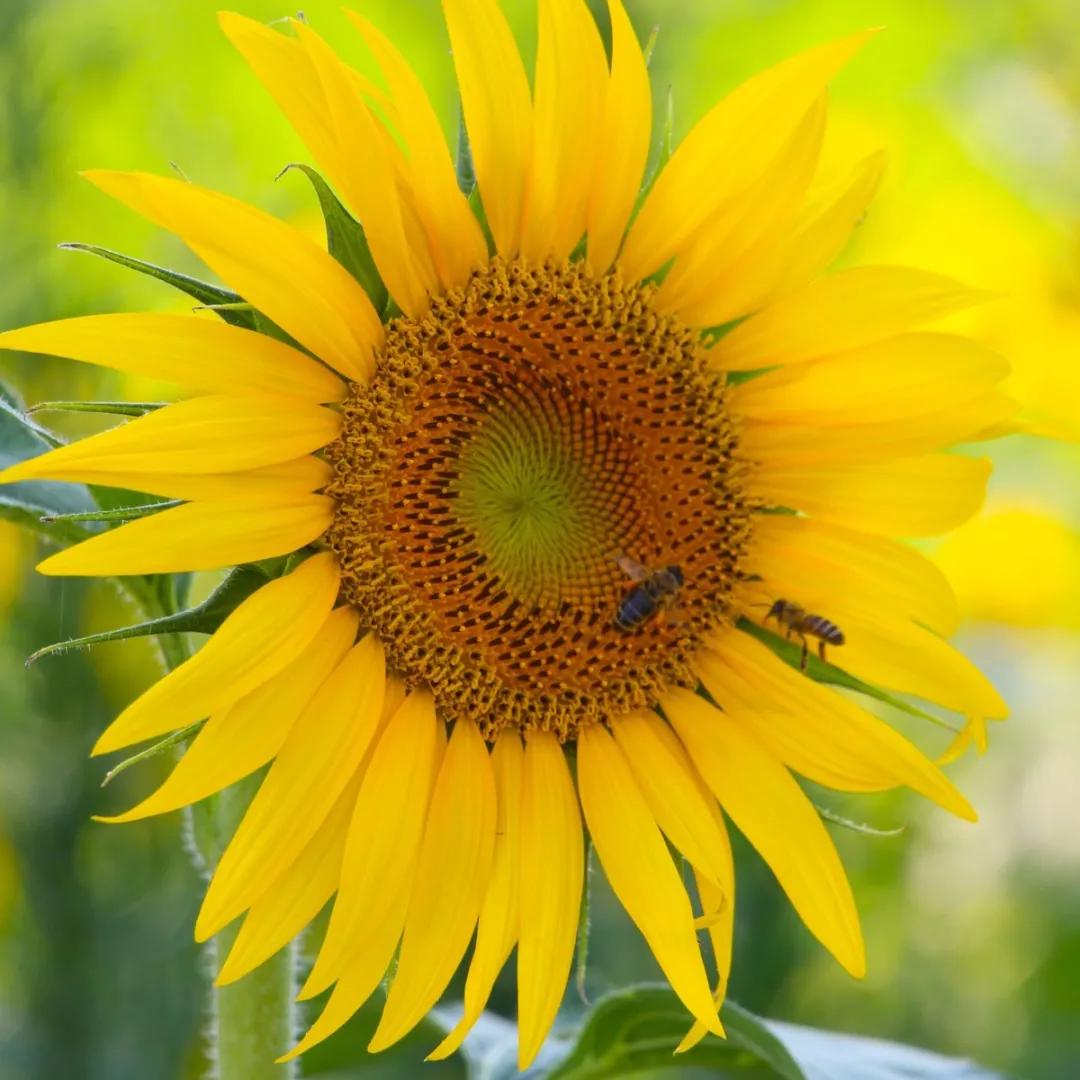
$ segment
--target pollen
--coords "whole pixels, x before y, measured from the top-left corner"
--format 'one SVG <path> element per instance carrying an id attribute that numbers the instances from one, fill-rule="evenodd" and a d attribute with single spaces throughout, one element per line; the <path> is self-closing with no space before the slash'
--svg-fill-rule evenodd
<path id="1" fill-rule="evenodd" d="M 652 308 L 652 286 L 624 286 L 616 273 L 595 277 L 580 263 L 534 265 L 496 260 L 459 289 L 435 299 L 424 316 L 391 322 L 371 383 L 352 386 L 343 407 L 343 433 L 326 451 L 336 473 L 328 489 L 337 509 L 326 539 L 341 561 L 343 594 L 385 643 L 388 660 L 408 684 L 429 686 L 445 719 L 474 718 L 489 739 L 505 727 L 540 728 L 571 738 L 580 726 L 654 704 L 672 685 L 696 686 L 688 661 L 705 636 L 733 620 L 732 598 L 753 518 L 723 378 L 708 370 L 696 335 Z M 626 571 L 629 564 L 649 571 L 675 565 L 683 585 L 632 631 L 615 624 L 620 606 L 639 584 Z"/>

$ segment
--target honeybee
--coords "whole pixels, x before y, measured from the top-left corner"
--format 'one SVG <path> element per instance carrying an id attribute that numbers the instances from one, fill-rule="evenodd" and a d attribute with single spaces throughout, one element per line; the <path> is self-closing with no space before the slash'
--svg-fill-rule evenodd
<path id="1" fill-rule="evenodd" d="M 624 555 L 617 555 L 615 559 L 619 566 L 636 584 L 624 596 L 614 617 L 614 623 L 621 630 L 630 632 L 638 629 L 652 618 L 664 607 L 672 607 L 676 602 L 679 590 L 684 583 L 684 574 L 679 566 L 671 565 L 651 570 Z"/>
<path id="2" fill-rule="evenodd" d="M 801 670 L 806 671 L 808 659 L 808 635 L 818 638 L 818 654 L 824 661 L 826 644 L 837 646 L 843 645 L 845 641 L 844 633 L 832 622 L 823 616 L 806 612 L 803 608 L 788 600 L 778 599 L 772 605 L 764 621 L 775 616 L 778 623 L 785 628 L 785 638 L 790 638 L 793 632 L 802 639 Z"/>

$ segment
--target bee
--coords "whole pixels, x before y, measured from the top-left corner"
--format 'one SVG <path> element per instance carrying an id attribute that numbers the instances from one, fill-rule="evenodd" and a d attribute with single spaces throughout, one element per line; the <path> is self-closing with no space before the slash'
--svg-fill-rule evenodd
<path id="1" fill-rule="evenodd" d="M 826 644 L 837 646 L 843 645 L 845 641 L 844 633 L 832 622 L 823 616 L 806 612 L 803 608 L 788 600 L 778 599 L 771 606 L 765 620 L 775 617 L 778 623 L 785 628 L 785 638 L 790 638 L 793 632 L 802 639 L 801 670 L 806 671 L 808 659 L 808 635 L 818 638 L 818 654 L 824 661 Z"/>
<path id="2" fill-rule="evenodd" d="M 638 629 L 656 615 L 662 608 L 674 606 L 679 590 L 684 583 L 684 574 L 679 566 L 671 565 L 652 570 L 623 555 L 617 555 L 616 561 L 620 567 L 636 584 L 623 597 L 614 618 L 615 625 L 621 630 L 630 632 Z"/>

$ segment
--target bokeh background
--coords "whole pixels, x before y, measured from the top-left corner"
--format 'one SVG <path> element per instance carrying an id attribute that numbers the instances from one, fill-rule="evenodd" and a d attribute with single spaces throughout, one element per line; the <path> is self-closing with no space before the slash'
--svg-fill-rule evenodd
<path id="1" fill-rule="evenodd" d="M 653 62 L 658 120 L 671 109 L 677 138 L 725 91 L 756 69 L 812 44 L 871 24 L 886 27 L 834 84 L 829 157 L 840 165 L 884 144 L 891 162 L 881 193 L 847 257 L 867 261 L 910 261 L 998 291 L 1000 298 L 956 324 L 1008 355 L 1031 436 L 1012 436 L 990 449 L 998 465 L 983 514 L 932 550 L 957 588 L 967 617 L 958 643 L 990 673 L 1014 710 L 1009 722 L 993 726 L 986 755 L 968 754 L 953 770 L 983 815 L 976 828 L 953 822 L 902 795 L 829 804 L 877 827 L 907 826 L 897 839 L 837 832 L 856 889 L 870 952 L 869 978 L 854 983 L 811 941 L 751 852 L 742 845 L 733 998 L 765 1015 L 900 1040 L 975 1059 L 1013 1076 L 1051 1080 L 1080 1074 L 1080 450 L 1080 9 L 1063 0 L 626 0 L 641 37 L 660 27 Z M 94 824 L 89 816 L 129 806 L 158 782 L 169 762 L 158 757 L 101 790 L 106 764 L 85 755 L 106 720 L 154 677 L 155 656 L 145 641 L 112 644 L 23 669 L 23 657 L 43 643 L 124 622 L 128 614 L 104 585 L 34 577 L 35 543 L 0 522 L 0 1078 L 163 1078 L 203 1075 L 201 958 L 190 937 L 201 884 L 182 845 L 182 815 L 121 827 Z M 83 254 L 57 250 L 61 241 L 86 241 L 202 274 L 186 251 L 77 178 L 84 167 L 171 168 L 318 229 L 317 203 L 299 172 L 273 180 L 284 163 L 305 158 L 303 148 L 217 30 L 211 0 L 0 0 L 0 327 L 103 310 L 185 309 L 180 294 Z M 414 60 L 452 133 L 457 119 L 448 47 L 435 0 L 364 0 L 362 6 Z M 3 356 L 0 373 L 32 402 L 83 397 L 154 397 L 155 387 L 71 363 Z M 587 986 L 590 996 L 658 972 L 614 903 L 598 887 Z M 310 0 L 305 16 L 362 67 L 368 62 L 334 1 Z M 240 11 L 268 21 L 294 12 L 284 0 L 242 0 Z M 535 12 L 528 0 L 507 3 L 529 57 Z M 941 752 L 948 737 L 932 728 L 912 733 L 929 751 Z M 381 1063 L 381 1075 L 410 1075 L 415 1055 Z M 94 429 L 63 417 L 41 416 L 72 434 Z M 509 985 L 500 987 L 495 1007 L 513 1011 Z"/>

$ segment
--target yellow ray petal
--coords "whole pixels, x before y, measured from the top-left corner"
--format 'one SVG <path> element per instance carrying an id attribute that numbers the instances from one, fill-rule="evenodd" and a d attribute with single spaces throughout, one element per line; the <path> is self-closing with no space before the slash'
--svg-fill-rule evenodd
<path id="1" fill-rule="evenodd" d="M 318 538 L 332 521 L 332 500 L 318 495 L 272 493 L 268 495 L 242 497 L 228 502 L 193 502 L 124 524 L 51 556 L 36 566 L 40 574 L 90 576 L 166 573 L 220 568 L 291 553 Z"/>
<path id="2" fill-rule="evenodd" d="M 802 118 L 761 179 L 742 195 L 721 208 L 702 228 L 675 260 L 657 295 L 657 304 L 661 309 L 679 313 L 683 321 L 692 326 L 717 325 L 722 319 L 716 314 L 724 300 L 718 300 L 723 282 L 733 266 L 757 245 L 775 242 L 783 235 L 803 198 L 817 165 L 824 133 L 827 110 L 826 95 L 821 95 Z"/>
<path id="3" fill-rule="evenodd" d="M 612 29 L 612 52 L 610 76 L 602 96 L 602 119 L 594 136 L 597 145 L 596 158 L 604 167 L 594 167 L 588 209 L 588 262 L 595 273 L 601 274 L 609 268 L 618 251 L 639 191 L 648 155 L 652 120 L 651 86 L 643 54 L 621 0 L 607 0 Z"/>
<path id="4" fill-rule="evenodd" d="M 711 919 L 707 927 L 712 945 L 718 975 L 714 995 L 714 1002 L 718 1011 L 724 1002 L 729 978 L 733 947 L 734 915 L 734 874 L 732 865 L 731 886 L 729 891 L 723 891 L 695 870 L 695 880 L 704 910 L 719 911 L 719 917 Z M 687 1034 L 673 1052 L 679 1055 L 696 1045 L 709 1033 L 703 1022 L 695 1020 Z M 720 826 L 727 842 L 727 832 L 720 817 Z"/>
<path id="5" fill-rule="evenodd" d="M 539 29 L 533 101 L 533 145 L 522 218 L 521 254 L 540 263 L 546 257 L 566 258 L 585 232 L 585 228 L 594 163 L 608 164 L 596 155 L 596 135 L 606 92 L 607 62 L 598 30 L 585 4 L 579 0 L 541 0 L 539 7 Z"/>
<path id="6" fill-rule="evenodd" d="M 946 454 L 929 454 L 849 467 L 762 467 L 751 483 L 755 493 L 770 504 L 795 509 L 832 524 L 899 537 L 928 536 L 947 531 L 974 515 L 982 505 L 991 466 L 989 460 Z"/>
<path id="7" fill-rule="evenodd" d="M 779 660 L 766 646 L 734 628 L 717 636 L 695 659 L 695 666 L 710 695 L 727 713 L 790 768 L 814 781 L 840 790 L 875 791 L 906 785 L 963 819 L 974 820 L 976 815 L 967 801 L 937 767 L 899 733 L 846 698 L 818 684 Z"/>
<path id="8" fill-rule="evenodd" d="M 998 354 L 971 340 L 957 335 L 925 332 L 904 334 L 816 362 L 778 369 L 744 382 L 732 392 L 732 408 L 742 416 L 774 423 L 821 425 L 852 425 L 872 418 L 878 422 L 913 419 L 984 395 L 1008 374 L 1008 364 Z"/>
<path id="9" fill-rule="evenodd" d="M 527 737 L 522 780 L 520 884 L 520 924 L 517 963 L 518 990 L 519 1068 L 523 1071 L 532 1062 L 551 1026 L 565 990 L 576 938 L 584 868 L 582 827 L 578 802 L 563 751 L 553 733 L 533 730 Z"/>
<path id="10" fill-rule="evenodd" d="M 532 146 L 532 111 L 529 86 L 513 34 L 495 0 L 443 0 L 443 9 L 448 28 L 476 176 L 485 211 L 498 252 L 509 257 L 517 252 L 526 180 Z"/>
<path id="11" fill-rule="evenodd" d="M 268 583 L 242 602 L 195 655 L 173 670 L 128 706 L 104 732 L 91 752 L 97 756 L 183 727 L 229 706 L 271 678 L 301 654 L 325 622 L 338 592 L 339 574 L 335 560 L 329 553 L 312 556 L 291 573 Z"/>
<path id="12" fill-rule="evenodd" d="M 456 1051 L 484 1009 L 498 974 L 508 958 L 518 936 L 520 837 L 520 795 L 523 752 L 520 738 L 516 731 L 505 731 L 497 738 L 492 754 L 492 765 L 495 777 L 497 810 L 494 853 L 491 874 L 480 911 L 476 942 L 465 985 L 463 1015 L 457 1025 L 427 1058 L 441 1061 Z"/>
<path id="13" fill-rule="evenodd" d="M 338 896 L 319 954 L 299 997 L 313 997 L 349 970 L 358 956 L 382 955 L 370 943 L 376 939 L 393 950 L 402 929 L 432 787 L 440 758 L 439 735 L 432 698 L 427 692 L 415 692 L 398 708 L 377 744 L 365 774 L 350 827 L 345 864 Z M 373 822 L 394 820 L 394 830 L 376 829 Z M 372 990 L 385 970 L 385 959 L 373 974 Z M 391 941 L 383 929 L 395 927 Z"/>
<path id="14" fill-rule="evenodd" d="M 213 473 L 242 471 L 287 461 L 320 448 L 335 438 L 341 427 L 341 415 L 324 408 L 284 398 L 233 398 L 214 395 L 189 399 L 157 409 L 108 430 L 19 463 L 0 473 L 0 484 L 36 477 L 80 481 L 84 472 L 100 474 L 114 470 L 127 474 L 173 471 L 184 473 Z"/>
<path id="15" fill-rule="evenodd" d="M 926 271 L 895 266 L 861 266 L 830 274 L 786 295 L 737 326 L 710 350 L 710 364 L 722 370 L 749 370 L 818 359 L 837 353 L 873 344 L 989 299 L 988 293 L 966 287 L 950 278 Z"/>
<path id="16" fill-rule="evenodd" d="M 945 397 L 937 403 L 947 406 L 915 418 L 876 422 L 867 414 L 867 422 L 831 426 L 779 424 L 768 421 L 747 421 L 740 432 L 740 449 L 748 459 L 768 463 L 772 467 L 825 467 L 846 464 L 858 465 L 895 457 L 909 457 L 963 442 L 998 437 L 998 427 L 1016 415 L 1018 403 L 998 391 L 952 405 Z"/>
<path id="17" fill-rule="evenodd" d="M 164 313 L 94 315 L 48 322 L 0 333 L 0 348 L 55 355 L 166 381 L 203 392 L 236 396 L 253 395 L 292 397 L 313 403 L 341 401 L 345 384 L 332 372 L 303 353 L 273 338 L 210 318 Z"/>
<path id="18" fill-rule="evenodd" d="M 958 603 L 946 578 L 936 565 L 914 549 L 887 539 L 804 518 L 787 515 L 762 515 L 755 523 L 753 549 L 747 553 L 746 573 L 764 577 L 777 591 L 773 599 L 781 597 L 802 598 L 799 602 L 827 615 L 839 604 L 865 611 L 885 611 L 906 616 L 945 636 L 954 632 L 959 622 Z"/>
<path id="19" fill-rule="evenodd" d="M 360 764 L 378 725 L 386 682 L 384 649 L 371 633 L 354 646 L 312 698 L 283 745 L 216 868 L 196 922 L 196 940 L 206 940 L 262 896 L 275 877 L 295 860 L 332 808 Z"/>
<path id="20" fill-rule="evenodd" d="M 709 112 L 684 139 L 660 175 L 631 228 L 620 261 L 629 280 L 647 277 L 680 251 L 717 209 L 756 183 L 778 151 L 835 74 L 874 32 L 867 31 L 813 48 L 760 73 L 737 88 Z"/>
<path id="21" fill-rule="evenodd" d="M 769 235 L 734 262 L 726 273 L 716 281 L 713 302 L 709 315 L 713 325 L 719 325 L 759 309 L 773 296 L 798 288 L 828 268 L 842 252 L 876 192 L 885 164 L 885 153 L 877 152 L 861 162 L 845 181 L 813 196 L 796 219 L 789 234 L 778 240 Z"/>
<path id="22" fill-rule="evenodd" d="M 337 371 L 355 381 L 366 381 L 373 368 L 372 350 L 382 342 L 383 327 L 364 290 L 342 265 L 303 233 L 264 212 L 228 196 L 180 180 L 141 173 L 94 171 L 83 174 L 101 189 L 166 230 L 176 233 L 200 258 L 251 303 Z"/>
<path id="23" fill-rule="evenodd" d="M 690 691 L 679 688 L 666 695 L 661 704 L 702 775 L 730 817 L 767 862 L 805 925 L 852 976 L 861 977 L 865 974 L 865 952 L 857 914 L 849 884 L 835 848 L 817 812 L 783 765 L 733 720 Z"/>
<path id="24" fill-rule="evenodd" d="M 443 132 L 427 94 L 415 73 L 390 40 L 367 19 L 347 9 L 346 14 L 362 34 L 386 77 L 391 95 L 397 107 L 398 129 L 409 151 L 409 176 L 418 211 L 425 228 L 440 281 L 448 288 L 464 284 L 472 271 L 487 261 L 487 247 L 482 231 L 458 184 Z"/>
<path id="25" fill-rule="evenodd" d="M 100 472 L 88 469 L 79 473 L 81 482 L 150 493 L 166 498 L 189 500 L 227 500 L 256 496 L 285 499 L 297 494 L 305 494 L 322 488 L 333 476 L 332 466 L 321 459 L 309 455 L 293 460 L 249 470 L 216 474 L 186 474 L 167 472 L 147 474 L 117 471 Z"/>
<path id="26" fill-rule="evenodd" d="M 338 983 L 320 1016 L 286 1058 L 300 1054 L 332 1034 L 365 1002 L 381 981 L 401 936 L 413 883 L 433 784 L 440 764 L 440 725 L 435 716 L 433 699 L 427 691 L 414 691 L 396 711 L 375 749 L 363 779 L 350 824 L 337 899 L 316 962 L 299 998 L 313 997 L 336 979 Z"/>
<path id="27" fill-rule="evenodd" d="M 673 990 L 693 1016 L 718 1035 L 723 1035 L 698 944 L 690 901 L 658 826 L 625 758 L 615 741 L 600 725 L 591 725 L 578 733 L 578 784 L 586 822 L 607 878 L 620 902 L 642 933 Z"/>
<path id="28" fill-rule="evenodd" d="M 225 985 L 238 979 L 262 963 L 299 934 L 318 913 L 338 887 L 348 830 L 358 792 L 365 770 L 365 763 L 361 763 L 329 814 L 295 861 L 281 873 L 245 916 L 228 956 L 214 984 Z M 381 729 L 404 700 L 406 690 L 400 680 L 388 676 L 380 721 Z"/>
<path id="29" fill-rule="evenodd" d="M 727 876 L 728 848 L 713 798 L 702 791 L 700 781 L 681 743 L 665 722 L 653 710 L 640 710 L 618 718 L 612 725 L 613 734 L 627 761 L 657 823 L 681 854 L 700 872 L 719 888 Z"/>
<path id="30" fill-rule="evenodd" d="M 828 659 L 865 682 L 903 693 L 909 693 L 964 714 L 1003 719 L 1008 713 L 1008 706 L 982 673 L 961 653 L 932 632 L 888 612 L 861 613 L 839 606 L 831 613 L 843 628 L 846 643 Z"/>
<path id="31" fill-rule="evenodd" d="M 347 832 L 360 780 L 358 774 L 349 782 L 332 809 L 291 866 L 284 871 L 252 906 L 244 918 L 233 944 L 215 980 L 215 986 L 228 985 L 252 971 L 298 935 L 320 911 L 333 894 L 338 885 Z"/>
<path id="32" fill-rule="evenodd" d="M 384 150 L 376 121 L 345 66 L 322 38 L 305 23 L 295 19 L 293 23 L 300 41 L 321 81 L 344 169 L 338 181 L 342 191 L 363 225 L 376 266 L 391 295 L 406 314 L 418 315 L 426 308 L 428 294 L 437 290 L 438 285 L 433 263 L 426 245 L 418 249 L 407 240 L 393 163 Z"/>
<path id="33" fill-rule="evenodd" d="M 457 967 L 474 931 L 490 874 L 494 843 L 496 792 L 492 765 L 483 739 L 472 721 L 457 721 L 434 788 L 404 929 L 398 963 L 381 1019 L 368 1048 L 373 1054 L 391 1045 L 410 1031 L 437 1001 Z"/>
<path id="34" fill-rule="evenodd" d="M 116 823 L 136 820 L 184 807 L 226 787 L 270 761 L 280 749 L 298 716 L 353 643 L 358 625 L 358 615 L 349 606 L 334 610 L 304 651 L 286 667 L 233 704 L 211 715 L 162 786 L 132 809 L 114 817 L 96 819 Z"/>

